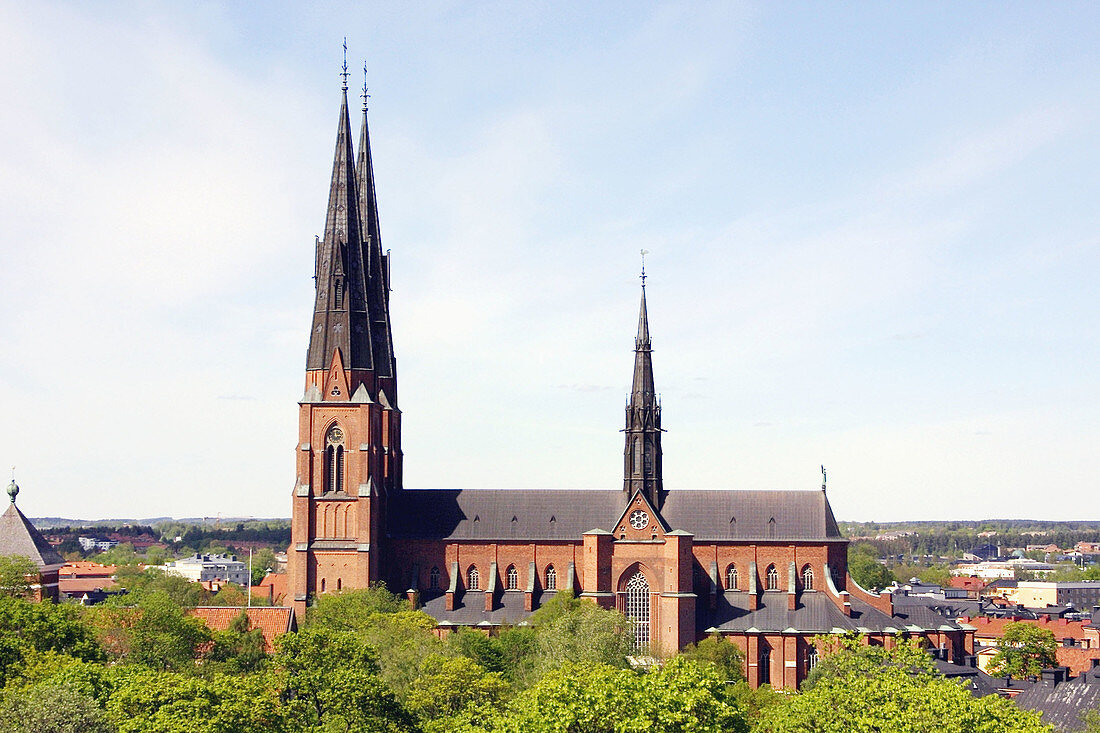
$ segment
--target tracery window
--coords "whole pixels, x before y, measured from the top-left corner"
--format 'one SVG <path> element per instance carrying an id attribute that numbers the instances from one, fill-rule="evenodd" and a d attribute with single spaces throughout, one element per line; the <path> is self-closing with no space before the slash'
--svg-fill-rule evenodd
<path id="1" fill-rule="evenodd" d="M 551 565 L 547 566 L 545 573 L 546 577 L 545 588 L 548 590 L 556 590 L 556 569 Z"/>
<path id="2" fill-rule="evenodd" d="M 648 650 L 650 639 L 650 587 L 643 573 L 639 571 L 627 582 L 626 615 L 632 622 L 634 639 L 634 649 L 639 652 Z"/>
<path id="3" fill-rule="evenodd" d="M 734 564 L 730 564 L 727 569 L 726 574 L 726 588 L 729 590 L 736 590 L 738 587 L 738 575 L 736 567 Z"/>
<path id="4" fill-rule="evenodd" d="M 467 590 L 479 590 L 479 573 L 476 565 L 471 565 L 467 572 Z"/>
<path id="5" fill-rule="evenodd" d="M 324 487 L 326 492 L 344 492 L 344 446 L 345 438 L 342 429 L 334 424 L 329 430 L 326 436 L 325 443 Z"/>
<path id="6" fill-rule="evenodd" d="M 765 586 L 766 590 L 778 590 L 779 576 L 776 568 L 774 564 L 768 566 L 766 573 L 766 584 Z"/>
<path id="7" fill-rule="evenodd" d="M 816 647 L 810 646 L 806 653 L 807 673 L 813 670 L 818 665 L 818 653 Z"/>
<path id="8" fill-rule="evenodd" d="M 430 571 L 429 576 L 429 589 L 434 590 L 438 590 L 440 586 L 440 572 L 439 568 L 433 566 Z"/>
<path id="9" fill-rule="evenodd" d="M 643 448 L 640 436 L 635 436 L 633 442 L 633 451 L 632 472 L 636 475 L 640 473 L 642 466 L 642 460 Z"/>
<path id="10" fill-rule="evenodd" d="M 507 569 L 506 574 L 506 590 L 516 590 L 518 587 L 518 572 L 514 565 L 510 565 Z"/>
<path id="11" fill-rule="evenodd" d="M 807 564 L 802 570 L 802 578 L 803 590 L 814 590 L 814 574 L 812 568 Z"/>
<path id="12" fill-rule="evenodd" d="M 762 647 L 759 656 L 759 684 L 770 684 L 770 649 L 766 647 Z"/>

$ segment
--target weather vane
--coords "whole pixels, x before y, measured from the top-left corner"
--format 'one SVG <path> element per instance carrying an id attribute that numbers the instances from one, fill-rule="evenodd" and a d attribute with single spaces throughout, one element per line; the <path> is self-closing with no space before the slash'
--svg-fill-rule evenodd
<path id="1" fill-rule="evenodd" d="M 824 491 L 826 488 L 827 479 L 826 468 L 821 464 L 822 482 L 822 490 Z"/>
<path id="2" fill-rule="evenodd" d="M 363 109 L 366 113 L 368 106 L 368 101 L 370 97 L 367 84 L 367 66 L 366 61 L 364 61 L 363 68 L 363 72 L 364 78 L 362 98 L 363 100 Z"/>
<path id="3" fill-rule="evenodd" d="M 341 77 L 343 77 L 343 84 L 342 88 L 345 93 L 348 88 L 347 80 L 349 75 L 347 69 L 347 50 L 346 35 L 343 40 L 343 60 Z"/>
<path id="4" fill-rule="evenodd" d="M 645 255 L 649 253 L 649 251 L 644 249 L 640 249 L 641 259 L 641 272 L 640 277 L 642 284 L 643 289 L 645 285 L 646 276 L 645 271 Z"/>

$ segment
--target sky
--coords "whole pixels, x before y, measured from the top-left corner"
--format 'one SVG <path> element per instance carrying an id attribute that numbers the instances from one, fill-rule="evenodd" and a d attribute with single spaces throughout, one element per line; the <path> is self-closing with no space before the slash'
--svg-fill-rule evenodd
<path id="1" fill-rule="evenodd" d="M 1006 519 L 1100 520 L 1100 206 L 1100 6 L 1094 3 L 465 3 L 27 3 L 3 0 L 0 17 L 0 466 L 14 466 L 26 515 L 74 517 L 289 516 L 311 308 L 314 234 L 322 233 L 339 106 L 342 41 L 346 35 L 353 96 L 368 62 L 371 130 L 383 243 L 392 253 L 392 322 L 399 367 L 406 487 L 620 487 L 623 409 L 630 384 L 643 248 L 656 384 L 663 399 L 665 488 L 816 489 L 826 465 L 830 503 L 840 520 Z"/>

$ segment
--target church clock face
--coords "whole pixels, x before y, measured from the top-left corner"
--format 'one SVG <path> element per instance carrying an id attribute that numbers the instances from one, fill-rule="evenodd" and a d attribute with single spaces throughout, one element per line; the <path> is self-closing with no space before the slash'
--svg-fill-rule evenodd
<path id="1" fill-rule="evenodd" d="M 639 509 L 632 512 L 629 519 L 630 524 L 633 529 L 638 530 L 644 529 L 649 524 L 649 515 L 644 511 Z"/>

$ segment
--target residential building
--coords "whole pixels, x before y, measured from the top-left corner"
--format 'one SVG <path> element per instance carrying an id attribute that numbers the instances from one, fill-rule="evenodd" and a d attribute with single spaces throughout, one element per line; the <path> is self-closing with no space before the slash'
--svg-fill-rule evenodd
<path id="1" fill-rule="evenodd" d="M 1004 597 L 1008 600 L 1029 608 L 1041 608 L 1045 606 L 1056 606 L 1071 605 L 1078 609 L 1087 610 L 1100 603 L 1100 581 L 1060 582 L 1030 581 L 1020 581 L 1015 588 L 1004 590 Z"/>
<path id="2" fill-rule="evenodd" d="M 238 560 L 236 555 L 207 554 L 197 555 L 169 562 L 162 566 L 157 566 L 166 573 L 182 576 L 196 582 L 229 582 L 241 585 L 247 585 L 249 571 L 246 563 Z"/>

